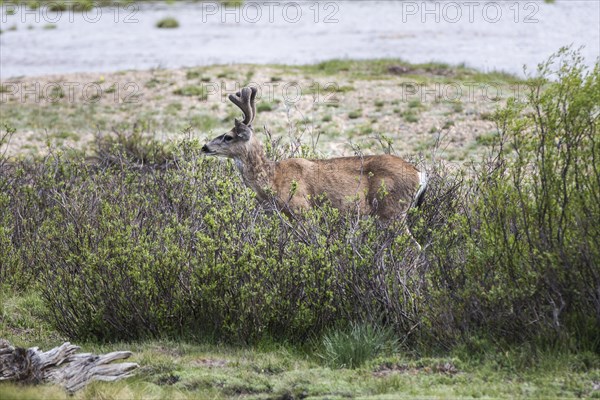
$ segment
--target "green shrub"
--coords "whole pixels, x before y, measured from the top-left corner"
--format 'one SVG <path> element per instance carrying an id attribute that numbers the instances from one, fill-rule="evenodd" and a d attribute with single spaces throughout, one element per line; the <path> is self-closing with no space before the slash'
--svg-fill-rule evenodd
<path id="1" fill-rule="evenodd" d="M 42 289 L 56 327 L 70 337 L 114 340 L 150 337 L 218 337 L 228 340 L 250 342 L 266 338 L 301 341 L 340 321 L 380 319 L 382 313 L 389 313 L 388 322 L 400 330 L 407 330 L 416 317 L 411 288 L 401 287 L 395 277 L 399 275 L 418 286 L 417 274 L 406 273 L 406 265 L 416 262 L 405 237 L 396 235 L 400 227 L 381 228 L 374 220 L 362 220 L 343 215 L 325 204 L 292 221 L 278 213 L 266 213 L 254 200 L 254 194 L 241 183 L 232 164 L 201 157 L 196 144 L 187 142 L 172 151 L 170 161 L 155 161 L 139 148 L 140 139 L 122 138 L 111 141 L 100 141 L 95 162 L 49 158 L 42 168 L 50 169 L 58 165 L 62 172 L 45 180 L 47 205 L 40 223 L 29 243 L 36 251 L 30 263 L 40 269 Z"/>
<path id="2" fill-rule="evenodd" d="M 67 11 L 68 5 L 63 1 L 57 1 L 50 4 L 49 5 L 49 10 L 55 12 L 60 12 Z"/>
<path id="3" fill-rule="evenodd" d="M 5 127 L 5 133 L 0 133 L 0 285 L 6 284 L 18 290 L 25 289 L 32 285 L 38 276 L 39 269 L 34 260 L 37 251 L 34 245 L 37 235 L 38 228 L 47 215 L 47 208 L 49 201 L 47 196 L 49 187 L 55 182 L 54 177 L 62 174 L 63 170 L 55 165 L 31 163 L 16 163 L 8 159 L 5 146 L 16 131 L 9 127 Z"/>
<path id="4" fill-rule="evenodd" d="M 220 1 L 224 7 L 241 7 L 243 4 L 244 0 L 220 0 Z"/>
<path id="5" fill-rule="evenodd" d="M 564 49 L 538 68 L 539 76 L 530 80 L 526 99 L 521 102 L 513 100 L 497 114 L 500 134 L 490 160 L 475 170 L 468 212 L 456 217 L 456 231 L 442 234 L 441 251 L 434 250 L 439 268 L 431 273 L 433 321 L 444 322 L 449 336 L 471 335 L 477 332 L 507 341 L 518 341 L 536 339 L 546 342 L 599 350 L 600 312 L 598 261 L 600 257 L 600 169 L 600 146 L 598 106 L 600 102 L 599 63 L 589 72 L 577 53 Z"/>
<path id="6" fill-rule="evenodd" d="M 357 119 L 361 117 L 363 113 L 362 110 L 355 110 L 353 111 L 352 111 L 348 114 L 348 118 L 351 119 Z"/>
<path id="7" fill-rule="evenodd" d="M 125 164 L 130 168 L 134 169 L 140 167 L 165 169 L 175 161 L 174 149 L 168 144 L 163 143 L 137 130 L 129 134 L 117 133 L 114 135 L 98 135 L 95 139 L 95 153 L 91 156 L 99 166 L 113 166 L 116 164 L 121 165 Z M 71 164 L 73 168 L 78 168 L 78 164 Z"/>
<path id="8" fill-rule="evenodd" d="M 178 21 L 175 18 L 169 17 L 161 20 L 156 23 L 156 27 L 162 29 L 172 29 L 177 28 L 180 26 Z"/>
<path id="9" fill-rule="evenodd" d="M 12 239 L 13 235 L 14 223 L 10 212 L 9 205 L 10 198 L 4 193 L 0 193 L 0 282 L 13 284 L 22 279 L 20 272 L 22 269 L 19 254 L 19 248 L 13 244 Z"/>

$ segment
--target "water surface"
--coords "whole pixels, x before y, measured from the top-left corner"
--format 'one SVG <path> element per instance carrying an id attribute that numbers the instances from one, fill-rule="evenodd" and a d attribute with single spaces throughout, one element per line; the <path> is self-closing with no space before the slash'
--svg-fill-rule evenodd
<path id="1" fill-rule="evenodd" d="M 336 58 L 400 58 L 413 63 L 435 61 L 453 64 L 463 63 L 483 71 L 500 70 L 523 75 L 523 65 L 533 68 L 563 45 L 585 46 L 583 53 L 591 65 L 600 54 L 600 0 L 567 0 L 549 4 L 537 1 L 455 2 L 364 1 L 308 2 L 248 2 L 240 9 L 225 8 L 215 3 L 194 3 L 179 1 L 171 5 L 164 3 L 143 4 L 128 8 L 96 8 L 88 13 L 54 13 L 46 9 L 32 12 L 20 6 L 12 15 L 7 15 L 7 6 L 2 6 L 0 45 L 0 78 L 79 72 L 112 71 L 130 69 L 168 68 L 235 63 L 268 63 L 305 64 Z M 181 25 L 176 29 L 159 29 L 154 26 L 161 18 L 174 16 Z"/>

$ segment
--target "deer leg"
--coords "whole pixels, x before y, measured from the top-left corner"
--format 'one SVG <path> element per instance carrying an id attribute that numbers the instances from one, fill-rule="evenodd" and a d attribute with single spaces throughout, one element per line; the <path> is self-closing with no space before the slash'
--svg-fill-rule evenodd
<path id="1" fill-rule="evenodd" d="M 422 248 L 421 246 L 414 237 L 411 232 L 407 225 L 405 225 L 405 232 L 409 237 L 411 241 L 419 253 L 420 251 L 421 253 Z"/>
<path id="2" fill-rule="evenodd" d="M 401 219 L 403 222 L 404 230 L 404 234 L 406 234 L 413 245 L 417 250 L 419 252 L 421 252 L 422 248 L 421 246 L 414 237 L 411 232 L 407 223 L 408 211 L 406 211 L 401 214 Z"/>

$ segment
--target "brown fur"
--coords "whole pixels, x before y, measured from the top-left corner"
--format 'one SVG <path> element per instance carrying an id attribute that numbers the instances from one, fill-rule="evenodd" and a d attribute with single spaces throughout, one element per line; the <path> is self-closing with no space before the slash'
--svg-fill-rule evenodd
<path id="1" fill-rule="evenodd" d="M 267 200 L 269 190 L 275 193 L 279 204 L 285 210 L 296 211 L 314 206 L 324 196 L 331 202 L 332 206 L 341 210 L 353 209 L 359 204 L 361 213 L 377 215 L 382 219 L 389 220 L 403 216 L 411 204 L 419 185 L 419 172 L 414 166 L 400 158 L 392 155 L 383 155 L 336 158 L 324 160 L 313 160 L 293 158 L 274 163 L 266 159 L 262 145 L 253 134 L 249 140 L 238 139 L 235 128 L 228 133 L 215 139 L 205 146 L 205 150 L 208 154 L 225 156 L 235 159 L 245 183 L 256 192 L 260 200 Z M 229 141 L 225 143 L 224 136 L 233 136 Z"/>

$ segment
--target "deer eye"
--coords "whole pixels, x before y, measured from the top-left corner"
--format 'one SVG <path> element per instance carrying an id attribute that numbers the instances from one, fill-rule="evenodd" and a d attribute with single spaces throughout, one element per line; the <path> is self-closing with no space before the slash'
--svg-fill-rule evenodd
<path id="1" fill-rule="evenodd" d="M 229 142 L 234 139 L 233 138 L 232 136 L 224 136 L 224 140 L 227 142 Z"/>

